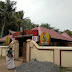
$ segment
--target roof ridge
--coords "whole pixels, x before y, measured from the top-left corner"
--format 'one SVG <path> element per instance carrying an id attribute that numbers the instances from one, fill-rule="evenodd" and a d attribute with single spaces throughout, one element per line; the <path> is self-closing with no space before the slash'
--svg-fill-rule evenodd
<path id="1" fill-rule="evenodd" d="M 64 32 L 60 35 L 66 36 L 64 37 L 71 38 L 72 40 L 72 37 L 65 32 Z M 66 34 L 68 36 L 63 35 Z"/>

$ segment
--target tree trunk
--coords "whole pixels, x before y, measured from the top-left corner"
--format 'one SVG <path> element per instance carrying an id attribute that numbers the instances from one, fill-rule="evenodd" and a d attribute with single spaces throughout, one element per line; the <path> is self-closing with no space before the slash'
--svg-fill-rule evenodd
<path id="1" fill-rule="evenodd" d="M 5 21 L 4 22 L 4 26 L 3 24 L 1 35 L 1 39 L 3 37 L 3 33 L 5 25 Z"/>

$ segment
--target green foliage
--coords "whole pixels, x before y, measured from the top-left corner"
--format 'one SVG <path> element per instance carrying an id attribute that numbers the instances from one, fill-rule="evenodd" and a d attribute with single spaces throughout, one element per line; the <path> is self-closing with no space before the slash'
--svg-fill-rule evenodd
<path id="1" fill-rule="evenodd" d="M 72 35 L 72 31 L 71 31 L 67 29 L 68 30 L 65 30 L 66 33 L 71 36 Z"/>
<path id="2" fill-rule="evenodd" d="M 16 17 L 20 19 L 23 19 L 24 13 L 23 11 L 19 11 L 15 13 Z"/>
<path id="3" fill-rule="evenodd" d="M 14 1 L 6 0 L 6 2 L 4 2 L 0 1 L 0 29 L 1 37 L 3 37 L 3 35 L 7 35 L 9 30 L 10 29 L 15 31 L 19 31 L 19 27 L 23 24 L 23 15 L 24 15 L 23 11 L 16 12 L 15 9 L 16 11 L 16 6 L 15 8 L 16 2 Z"/>
<path id="4" fill-rule="evenodd" d="M 50 27 L 51 29 L 50 24 L 46 23 L 42 23 L 40 26 L 44 27 L 48 29 L 50 29 Z"/>
<path id="5" fill-rule="evenodd" d="M 0 24 L 1 30 L 1 36 L 2 38 L 4 33 L 6 36 L 7 32 L 4 32 L 7 30 L 8 31 L 7 27 L 10 25 L 12 24 L 10 23 L 12 23 L 14 19 L 15 7 L 13 6 L 17 3 L 16 2 L 8 0 L 5 1 L 7 2 L 4 2 L 0 1 L 0 18 L 1 26 Z M 13 19 L 13 20 L 12 20 L 12 19 Z"/>
<path id="6" fill-rule="evenodd" d="M 23 19 L 24 15 L 24 13 L 25 12 L 21 11 L 16 12 L 16 6 L 15 8 L 16 2 L 14 1 L 6 0 L 6 2 L 4 2 L 0 1 L 0 29 L 1 37 L 2 37 L 8 34 L 9 30 L 9 29 L 15 31 L 19 31 L 19 29 L 22 25 L 25 29 L 25 30 L 29 30 L 37 26 L 35 25 L 37 24 L 32 23 L 30 19 L 28 17 Z"/>
<path id="7" fill-rule="evenodd" d="M 23 26 L 27 29 L 25 30 L 29 30 L 36 27 L 36 24 L 32 23 L 30 19 L 27 17 L 28 18 L 24 18 L 24 25 Z"/>

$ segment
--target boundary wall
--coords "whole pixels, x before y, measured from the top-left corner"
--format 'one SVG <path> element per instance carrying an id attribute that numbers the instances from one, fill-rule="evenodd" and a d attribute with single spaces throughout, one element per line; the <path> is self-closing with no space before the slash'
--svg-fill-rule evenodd
<path id="1" fill-rule="evenodd" d="M 38 60 L 39 61 L 48 61 L 53 63 L 59 66 L 64 67 L 72 67 L 72 47 L 65 47 L 51 46 L 39 46 L 35 41 L 31 41 L 29 38 L 27 41 L 26 55 L 26 61 L 28 62 L 34 58 Z"/>
<path id="2" fill-rule="evenodd" d="M 10 47 L 12 47 L 13 55 L 16 60 L 19 57 L 19 42 L 16 40 L 14 42 L 11 42 L 9 46 L 0 46 L 0 56 L 2 56 L 2 57 L 6 57 L 7 53 Z M 9 47 L 9 46 L 11 46 Z"/>

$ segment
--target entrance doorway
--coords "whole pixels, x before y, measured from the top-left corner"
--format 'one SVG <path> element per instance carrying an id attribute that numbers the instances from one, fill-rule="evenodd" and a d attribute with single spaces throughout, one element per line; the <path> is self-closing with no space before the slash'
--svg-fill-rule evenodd
<path id="1" fill-rule="evenodd" d="M 17 38 L 17 39 L 19 42 L 19 57 L 22 57 L 23 58 L 23 62 L 26 62 L 26 40 L 28 39 L 32 39 L 32 37 L 20 37 L 22 38 Z"/>
<path id="2" fill-rule="evenodd" d="M 23 53 L 23 39 L 21 38 L 17 38 L 17 39 L 19 42 L 19 57 L 22 57 Z"/>

